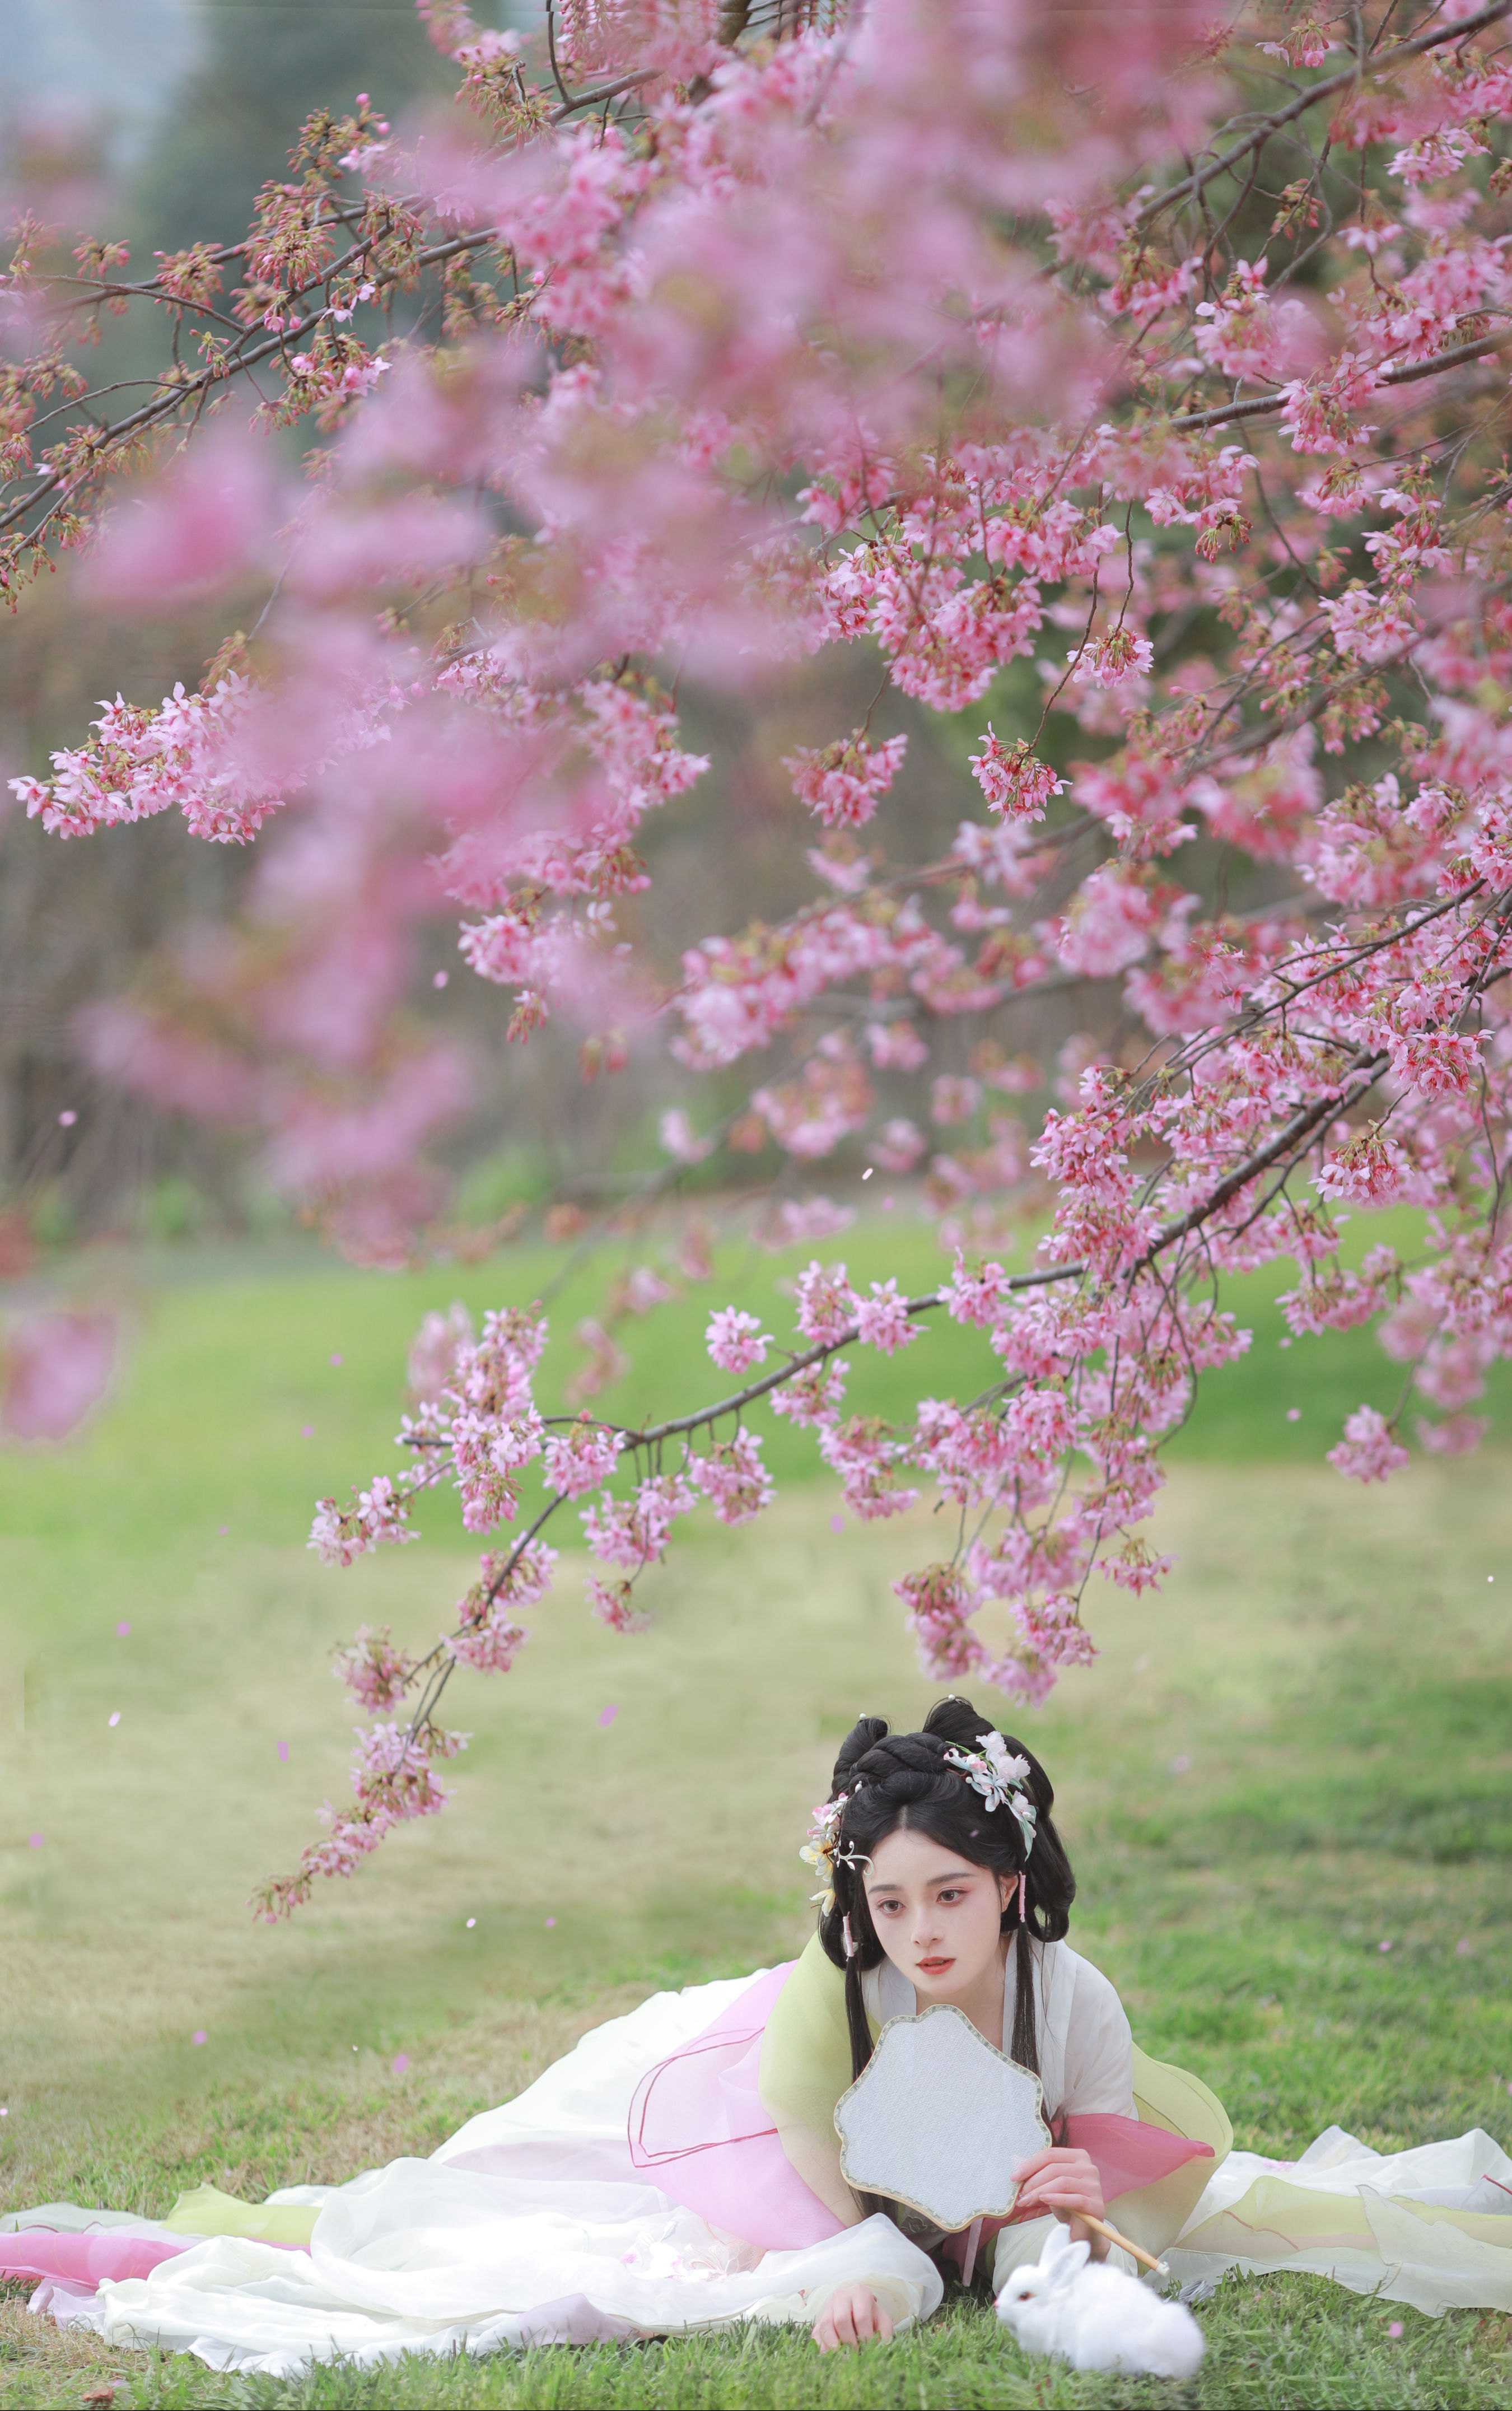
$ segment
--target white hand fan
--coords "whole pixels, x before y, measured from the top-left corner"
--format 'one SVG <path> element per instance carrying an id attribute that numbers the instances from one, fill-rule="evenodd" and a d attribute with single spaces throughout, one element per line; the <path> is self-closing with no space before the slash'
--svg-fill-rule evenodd
<path id="1" fill-rule="evenodd" d="M 936 2004 L 916 2016 L 896 2017 L 883 2027 L 868 2066 L 835 2106 L 835 2126 L 841 2141 L 841 2171 L 853 2189 L 896 2199 L 949 2232 L 985 2217 L 1004 2217 L 1012 2210 L 1019 2189 L 1012 2171 L 1051 2141 L 1040 2080 L 988 2042 L 962 2010 L 951 2004 Z"/>

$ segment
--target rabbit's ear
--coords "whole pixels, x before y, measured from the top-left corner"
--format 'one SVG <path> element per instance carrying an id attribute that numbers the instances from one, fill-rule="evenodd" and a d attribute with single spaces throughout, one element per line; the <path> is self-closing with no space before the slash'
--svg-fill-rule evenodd
<path id="1" fill-rule="evenodd" d="M 1069 2230 L 1057 2223 L 1058 2248 L 1054 2262 L 1054 2276 L 1057 2287 L 1065 2287 L 1073 2283 L 1089 2260 L 1091 2246 L 1087 2240 L 1070 2241 Z"/>

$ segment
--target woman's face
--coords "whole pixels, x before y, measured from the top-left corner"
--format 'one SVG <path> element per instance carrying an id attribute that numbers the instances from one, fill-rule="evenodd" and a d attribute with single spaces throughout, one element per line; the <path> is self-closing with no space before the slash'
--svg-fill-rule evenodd
<path id="1" fill-rule="evenodd" d="M 864 1886 L 874 1927 L 886 1953 L 921 1996 L 929 2001 L 949 2001 L 969 1992 L 999 1957 L 1000 1920 L 1014 1885 L 987 1868 L 967 1861 L 916 1829 L 897 1829 L 875 1848 Z"/>

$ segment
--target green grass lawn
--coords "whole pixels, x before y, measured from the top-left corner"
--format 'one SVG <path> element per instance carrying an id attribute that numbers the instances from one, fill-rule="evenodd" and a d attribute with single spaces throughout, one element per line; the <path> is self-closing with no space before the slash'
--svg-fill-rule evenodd
<path id="1" fill-rule="evenodd" d="M 657 1582 L 653 1630 L 626 1642 L 589 1622 L 573 1559 L 509 1679 L 457 1678 L 447 1714 L 474 1735 L 446 1816 L 393 1840 L 356 1882 L 328 1892 L 289 1928 L 254 1926 L 241 1903 L 261 1875 L 292 1863 L 322 1798 L 341 1793 L 351 1717 L 328 1671 L 328 1648 L 365 1618 L 427 1642 L 470 1575 L 454 1513 L 437 1501 L 425 1545 L 335 1573 L 302 1550 L 311 1499 L 385 1463 L 408 1337 L 426 1306 L 536 1295 L 556 1266 L 523 1252 L 476 1271 L 383 1278 L 310 1263 L 201 1259 L 139 1285 L 137 1337 L 115 1403 L 74 1449 L 0 1461 L 0 2208 L 62 2196 L 163 2214 L 179 2190 L 208 2180 L 248 2197 L 431 2148 L 466 2115 L 516 2089 L 588 2024 L 662 1984 L 734 1972 L 792 1952 L 807 1928 L 797 1846 L 837 1739 L 862 1706 L 914 1720 L 934 1693 L 915 1671 L 890 1581 L 935 1548 L 928 1514 L 833 1532 L 831 1493 L 801 1485 L 745 1534 L 694 1526 Z M 1072 1938 L 1117 1981 L 1142 2045 L 1199 2071 L 1226 2099 L 1242 2144 L 1287 2156 L 1333 2119 L 1385 2148 L 1479 2126 L 1512 2138 L 1512 1666 L 1507 1456 L 1415 1467 L 1388 1491 L 1364 1494 L 1309 1464 L 1362 1396 L 1388 1402 L 1398 1376 L 1362 1334 L 1283 1351 L 1259 1283 L 1255 1365 L 1213 1382 L 1182 1444 L 1156 1536 L 1179 1562 L 1161 1597 L 1091 1603 L 1101 1656 L 1025 1724 L 1054 1775 L 1083 1889 Z M 767 2334 L 251 2385 L 58 2336 L 12 2296 L 0 2306 L 0 2405 L 68 2404 L 114 2380 L 120 2404 L 1083 2404 L 1168 2400 L 1172 2389 L 1087 2379 L 1025 2359 L 976 2306 L 960 2302 L 918 2338 L 821 2363 L 805 2340 Z M 1202 2312 L 1212 2348 L 1190 2401 L 1212 2404 L 1502 2404 L 1512 2377 L 1506 2318 L 1426 2320 L 1299 2278 L 1224 2287 Z M 695 1381 L 705 1295 L 651 1320 L 617 1408 L 661 1407 Z M 918 1344 L 907 1373 L 940 1390 L 975 1386 L 976 1340 L 947 1326 Z M 839 1244 L 868 1278 L 907 1255 L 880 1217 Z M 775 1267 L 736 1259 L 718 1293 L 757 1305 Z M 932 1240 L 901 1225 L 920 1283 L 939 1277 Z M 564 1329 L 594 1305 L 595 1276 L 559 1304 Z"/>

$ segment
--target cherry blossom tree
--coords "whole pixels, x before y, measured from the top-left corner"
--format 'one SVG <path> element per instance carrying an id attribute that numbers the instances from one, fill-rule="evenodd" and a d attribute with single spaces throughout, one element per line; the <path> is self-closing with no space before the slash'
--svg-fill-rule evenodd
<path id="1" fill-rule="evenodd" d="M 359 1255 L 400 1253 L 435 1206 L 423 1145 L 459 1105 L 464 1070 L 412 1016 L 414 930 L 450 908 L 464 965 L 499 989 L 509 1039 L 572 1025 L 592 1074 L 660 1047 L 685 1072 L 657 1192 L 753 1125 L 792 1165 L 784 1235 L 819 1237 L 835 1218 L 806 1182 L 843 1145 L 901 1173 L 923 1163 L 954 1257 L 925 1295 L 810 1263 L 787 1337 L 734 1306 L 709 1313 L 719 1397 L 637 1430 L 593 1411 L 618 1343 L 597 1325 L 577 1411 L 545 1412 L 533 1395 L 545 1325 L 519 1305 L 421 1333 L 396 1469 L 317 1513 L 311 1545 L 336 1563 L 406 1539 L 415 1495 L 449 1484 L 486 1551 L 450 1631 L 419 1658 L 364 1630 L 342 1668 L 365 1712 L 350 1804 L 260 1905 L 273 1918 L 442 1799 L 439 1701 L 457 1667 L 507 1670 L 574 1510 L 593 1561 L 592 1611 L 622 1632 L 644 1622 L 642 1577 L 700 1502 L 739 1526 L 771 1499 L 753 1407 L 805 1427 L 858 1516 L 892 1516 L 928 1489 L 952 1507 L 951 1553 L 896 1584 L 927 1671 L 1034 1701 L 1093 1651 L 1082 1604 L 1094 1571 L 1139 1593 L 1163 1571 L 1141 1533 L 1199 1375 L 1244 1355 L 1225 1277 L 1289 1264 L 1284 1312 L 1299 1337 L 1374 1322 L 1403 1379 L 1396 1412 L 1352 1414 L 1330 1460 L 1362 1482 L 1403 1465 L 1408 1406 L 1429 1451 L 1474 1448 L 1486 1368 L 1512 1344 L 1512 1252 L 1501 1220 L 1512 1086 L 1512 665 L 1505 352 L 1512 340 L 1511 3 L 1245 0 L 1223 31 L 1184 0 L 1083 12 L 1031 0 L 872 0 L 865 10 L 691 0 L 560 0 L 538 58 L 448 0 L 418 1 L 461 86 L 452 116 L 393 129 L 370 102 L 309 122 L 242 245 L 190 248 L 132 280 L 122 243 L 86 239 L 64 276 L 26 220 L 7 282 L 1 577 L 13 591 L 62 547 L 96 592 L 152 606 L 261 577 L 267 607 L 189 694 L 106 705 L 92 737 L 17 791 L 60 840 L 175 810 L 204 840 L 265 848 L 253 920 L 141 1005 L 97 1014 L 86 1036 L 97 1065 L 149 1095 L 262 1132 L 272 1176 Z M 687 936 L 679 962 L 646 938 L 641 826 L 705 777 L 678 719 L 685 687 L 743 688 L 828 650 L 876 664 L 872 712 L 785 763 L 811 823 L 809 900 L 777 924 Z M 886 859 L 875 826 L 908 741 L 873 726 L 890 692 L 970 728 L 977 802 L 935 859 Z M 863 1350 L 905 1351 L 931 1315 L 981 1334 L 981 1384 L 969 1400 L 922 1398 L 904 1427 L 847 1411 L 847 1373 Z M 91 388 L 80 361 L 103 313 L 155 312 L 169 338 L 159 373 L 129 408 Z M 1052 992 L 1083 1016 L 1056 1092 L 1013 1035 Z M 1420 1208 L 1421 1245 L 1340 1258 L 1346 1211 Z M 1007 1268 L 1006 1220 L 1028 1192 L 1049 1199 L 1033 1264 Z M 737 1113 L 700 1111 L 699 1075 L 749 1074 Z M 894 1084 L 930 1072 L 931 1143 Z M 279 431 L 312 441 L 301 479 Z"/>

